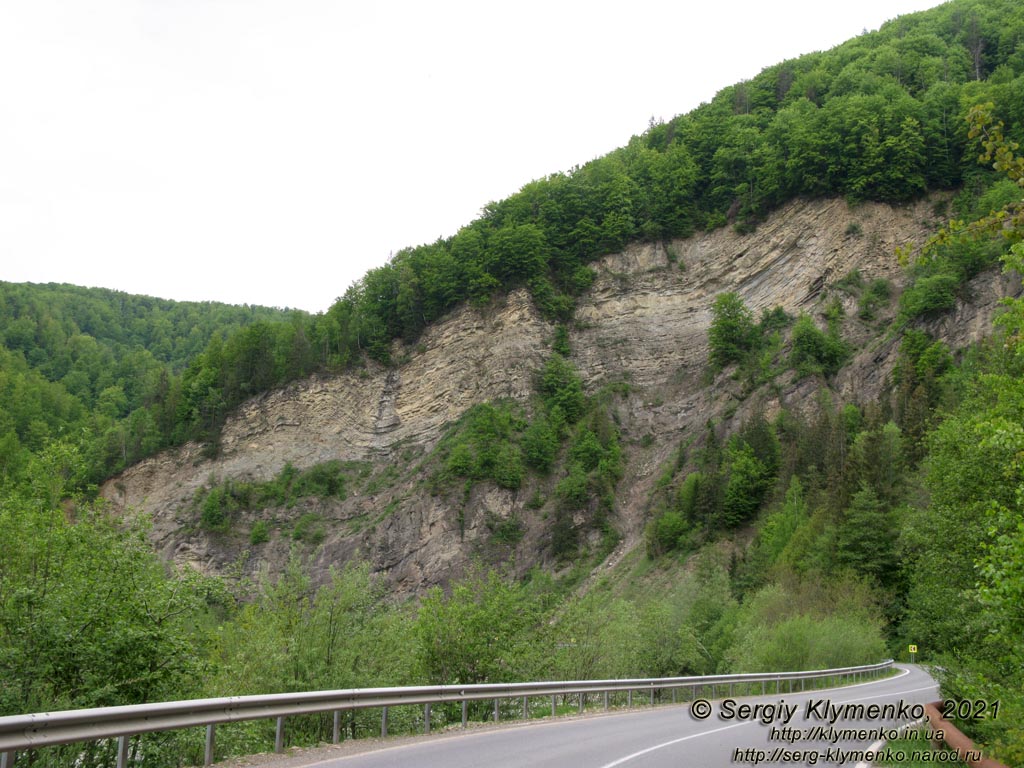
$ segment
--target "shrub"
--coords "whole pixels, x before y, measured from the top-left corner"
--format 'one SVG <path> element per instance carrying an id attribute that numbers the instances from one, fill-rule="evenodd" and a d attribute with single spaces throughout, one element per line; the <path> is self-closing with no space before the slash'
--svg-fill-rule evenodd
<path id="1" fill-rule="evenodd" d="M 452 448 L 445 465 L 447 471 L 454 475 L 464 477 L 470 477 L 474 474 L 475 460 L 474 454 L 471 446 L 467 443 L 459 443 Z"/>
<path id="2" fill-rule="evenodd" d="M 559 408 L 564 415 L 566 422 L 572 424 L 579 420 L 586 408 L 586 399 L 583 391 L 582 382 L 570 363 L 562 355 L 555 353 L 546 362 L 540 374 L 537 388 L 549 410 Z"/>
<path id="3" fill-rule="evenodd" d="M 552 344 L 552 349 L 556 352 L 564 357 L 568 357 L 571 353 L 571 349 L 568 334 L 568 330 L 564 324 L 559 324 L 555 330 L 555 335 Z"/>
<path id="4" fill-rule="evenodd" d="M 880 628 L 875 624 L 866 624 L 861 617 L 829 616 L 820 618 L 807 615 L 798 615 L 783 620 L 773 626 L 761 624 L 748 629 L 729 652 L 734 671 L 772 671 L 833 668 L 877 662 L 886 656 L 886 648 Z"/>
<path id="5" fill-rule="evenodd" d="M 521 444 L 523 459 L 527 466 L 543 474 L 547 474 L 551 469 L 557 455 L 559 446 L 559 440 L 549 420 L 543 415 L 539 415 L 523 433 Z"/>
<path id="6" fill-rule="evenodd" d="M 747 353 L 756 347 L 759 335 L 751 312 L 737 294 L 728 292 L 716 297 L 712 310 L 712 320 L 709 332 L 710 361 L 714 367 L 721 368 L 731 363 L 740 361 L 746 357 Z"/>
<path id="7" fill-rule="evenodd" d="M 226 494 L 222 488 L 218 487 L 211 490 L 206 496 L 201 505 L 200 526 L 208 530 L 217 531 L 226 531 L 229 523 L 226 507 L 225 498 Z"/>
<path id="8" fill-rule="evenodd" d="M 525 532 L 525 525 L 515 516 L 501 519 L 489 514 L 485 524 L 495 544 L 513 547 L 522 539 Z"/>
<path id="9" fill-rule="evenodd" d="M 292 495 L 296 497 L 309 496 L 323 498 L 336 498 L 342 500 L 346 497 L 345 477 L 342 471 L 341 464 L 337 461 L 328 461 L 313 466 L 298 475 L 292 485 Z"/>
<path id="10" fill-rule="evenodd" d="M 321 518 L 317 513 L 309 512 L 302 515 L 296 523 L 292 533 L 292 538 L 297 541 L 301 541 L 315 546 L 321 543 L 324 539 L 326 534 L 325 527 Z"/>
<path id="11" fill-rule="evenodd" d="M 491 480 L 505 488 L 515 489 L 520 487 L 524 473 L 521 451 L 516 444 L 516 435 L 524 430 L 525 424 L 508 402 L 499 405 L 481 404 L 473 407 L 465 415 L 454 432 L 447 439 L 448 454 L 444 464 L 444 473 L 450 477 L 461 477 L 472 481 Z"/>
<path id="12" fill-rule="evenodd" d="M 763 308 L 758 327 L 761 334 L 771 333 L 772 331 L 781 330 L 787 327 L 793 322 L 793 318 L 780 306 L 777 305 L 771 309 Z"/>
<path id="13" fill-rule="evenodd" d="M 891 282 L 882 278 L 872 280 L 860 297 L 858 303 L 858 316 L 863 320 L 870 320 L 874 318 L 877 308 L 889 301 L 892 291 Z"/>
<path id="14" fill-rule="evenodd" d="M 253 526 L 250 532 L 250 543 L 253 545 L 257 545 L 269 541 L 269 524 L 263 520 L 258 520 Z"/>
<path id="15" fill-rule="evenodd" d="M 584 508 L 589 497 L 588 490 L 587 475 L 581 465 L 573 463 L 567 476 L 558 483 L 555 490 L 556 495 L 559 499 L 561 508 L 568 510 L 578 510 Z"/>
<path id="16" fill-rule="evenodd" d="M 939 272 L 937 274 L 921 277 L 910 287 L 905 290 L 900 298 L 900 304 L 901 314 L 908 318 L 930 315 L 951 309 L 956 305 L 956 294 L 960 281 L 957 275 L 947 272 Z"/>
<path id="17" fill-rule="evenodd" d="M 491 469 L 491 477 L 500 487 L 512 490 L 517 489 L 521 486 L 524 474 L 521 452 L 517 446 L 506 443 L 499 448 L 496 460 Z"/>
<path id="18" fill-rule="evenodd" d="M 804 314 L 798 317 L 793 329 L 791 343 L 790 364 L 801 376 L 815 373 L 832 374 L 839 370 L 849 354 L 849 347 L 834 330 L 827 334 L 818 328 L 810 317 Z"/>
<path id="19" fill-rule="evenodd" d="M 648 556 L 655 557 L 677 549 L 684 545 L 689 531 L 688 523 L 682 514 L 675 510 L 668 510 L 650 520 L 645 529 L 645 541 Z"/>
<path id="20" fill-rule="evenodd" d="M 590 429 L 583 429 L 577 436 L 570 450 L 571 457 L 581 465 L 588 472 L 598 467 L 604 451 L 596 435 Z"/>

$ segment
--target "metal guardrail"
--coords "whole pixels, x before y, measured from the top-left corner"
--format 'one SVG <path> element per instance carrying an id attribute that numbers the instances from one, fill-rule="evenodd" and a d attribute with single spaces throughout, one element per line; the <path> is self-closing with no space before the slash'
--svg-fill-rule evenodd
<path id="1" fill-rule="evenodd" d="M 786 682 L 791 693 L 798 681 L 802 691 L 808 680 L 836 678 L 836 683 L 877 675 L 893 666 L 892 659 L 874 665 L 810 671 L 663 678 L 374 688 L 227 697 L 74 710 L 0 717 L 0 768 L 13 768 L 17 753 L 54 745 L 118 738 L 117 768 L 127 767 L 129 739 L 138 734 L 202 726 L 206 726 L 205 766 L 213 763 L 217 724 L 276 718 L 275 751 L 283 751 L 285 717 L 326 712 L 334 712 L 333 741 L 340 740 L 340 712 L 379 707 L 382 711 L 382 737 L 387 734 L 387 707 L 406 705 L 424 705 L 424 730 L 429 732 L 431 704 L 462 703 L 462 725 L 467 725 L 467 702 L 494 699 L 494 720 L 499 719 L 499 700 L 523 698 L 525 712 L 529 697 L 551 696 L 554 715 L 556 697 L 578 695 L 580 711 L 584 710 L 588 694 L 603 694 L 605 708 L 611 692 L 627 692 L 631 705 L 633 692 L 647 692 L 653 705 L 656 691 L 688 688 L 695 699 L 697 690 L 710 689 L 710 699 L 720 687 L 727 687 L 731 695 L 736 685 L 760 685 L 764 694 L 772 683 L 779 694 Z"/>
<path id="2" fill-rule="evenodd" d="M 929 703 L 924 706 L 925 713 L 933 734 L 942 734 L 941 740 L 933 738 L 933 746 L 939 746 L 943 743 L 956 753 L 958 759 L 964 762 L 971 768 L 1007 768 L 1004 764 L 992 758 L 987 758 L 982 755 L 982 751 L 975 746 L 972 740 L 951 722 L 942 716 L 943 701 Z"/>

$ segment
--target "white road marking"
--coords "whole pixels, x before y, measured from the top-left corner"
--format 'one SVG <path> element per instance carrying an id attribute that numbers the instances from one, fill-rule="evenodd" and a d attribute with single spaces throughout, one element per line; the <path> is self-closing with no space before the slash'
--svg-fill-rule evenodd
<path id="1" fill-rule="evenodd" d="M 613 768 L 648 753 L 682 742 L 692 739 L 702 737 L 716 733 L 750 724 L 752 721 L 744 721 L 744 722 L 722 727 L 712 730 L 689 735 L 644 749 L 618 759 L 602 766 L 599 768 Z"/>
<path id="2" fill-rule="evenodd" d="M 636 758 L 646 754 L 678 743 L 749 724 L 757 721 L 745 721 L 712 730 L 690 735 L 652 746 L 625 756 L 609 763 L 600 766 L 600 768 L 615 768 Z M 846 700 L 847 703 L 896 695 L 900 695 L 918 692 L 935 688 L 935 685 L 903 691 L 891 692 L 874 696 L 869 696 Z M 842 687 L 846 689 L 866 685 L 874 685 L 910 674 L 910 670 L 905 669 L 898 675 L 890 678 L 862 683 L 852 686 Z"/>

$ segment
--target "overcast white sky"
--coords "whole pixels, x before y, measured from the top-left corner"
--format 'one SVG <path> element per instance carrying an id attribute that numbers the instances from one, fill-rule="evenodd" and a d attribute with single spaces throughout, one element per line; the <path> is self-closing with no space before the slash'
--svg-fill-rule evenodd
<path id="1" fill-rule="evenodd" d="M 369 268 L 383 264 L 393 251 L 453 234 L 488 202 L 506 197 L 534 178 L 571 168 L 622 145 L 646 128 L 650 116 L 667 119 L 709 100 L 717 91 L 784 59 L 831 47 L 902 14 L 937 6 L 940 0 L 666 2 L 646 0 L 617 3 L 535 0 L 499 4 L 478 0 L 363 2 L 292 0 L 0 0 L 0 280 L 100 286 L 180 300 L 216 300 L 323 311 Z"/>

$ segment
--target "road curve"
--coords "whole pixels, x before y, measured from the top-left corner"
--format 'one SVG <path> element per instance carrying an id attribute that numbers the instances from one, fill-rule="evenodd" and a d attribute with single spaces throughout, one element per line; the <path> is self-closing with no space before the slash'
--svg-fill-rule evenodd
<path id="1" fill-rule="evenodd" d="M 382 768 L 414 766 L 418 768 L 506 768 L 564 766 L 595 768 L 720 768 L 726 766 L 855 766 L 872 743 L 878 740 L 878 733 L 917 718 L 914 706 L 938 699 L 937 683 L 916 665 L 898 665 L 897 676 L 858 685 L 800 693 L 711 700 L 706 719 L 698 719 L 688 703 L 623 713 L 550 720 L 504 728 L 452 732 L 403 742 L 397 746 L 382 742 L 379 748 L 347 756 L 293 758 L 265 762 L 267 768 Z"/>

